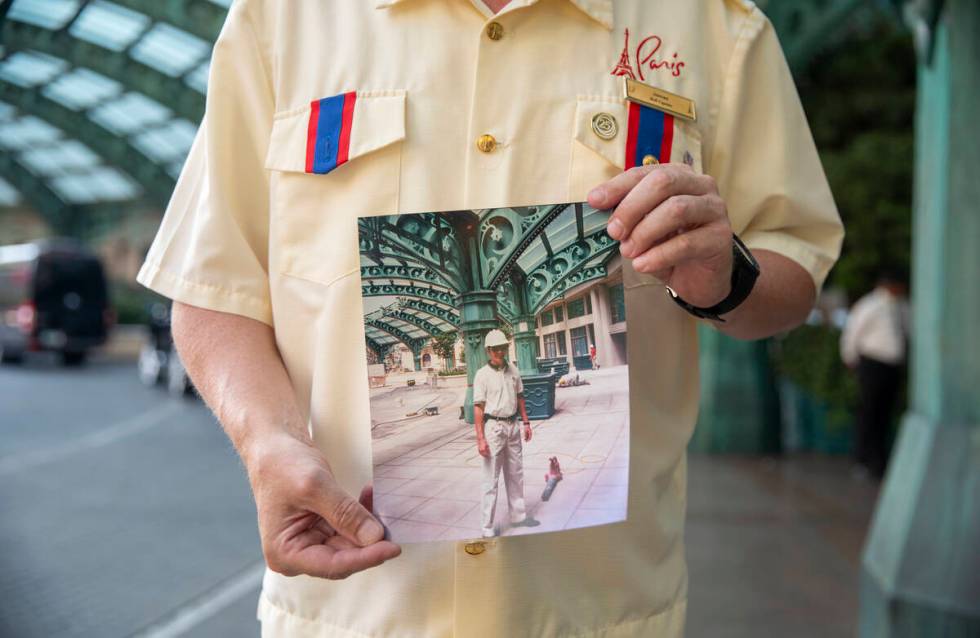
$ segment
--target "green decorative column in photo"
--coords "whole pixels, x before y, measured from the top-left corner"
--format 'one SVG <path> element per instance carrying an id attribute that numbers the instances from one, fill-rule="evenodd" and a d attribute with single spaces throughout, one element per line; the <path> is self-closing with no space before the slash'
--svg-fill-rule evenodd
<path id="1" fill-rule="evenodd" d="M 416 341 L 411 344 L 411 348 L 414 366 L 414 370 L 417 372 L 422 370 L 422 365 L 421 361 L 422 357 L 422 350 L 424 346 L 424 341 Z"/>
<path id="2" fill-rule="evenodd" d="M 535 320 L 533 316 L 524 315 L 517 318 L 515 323 L 514 340 L 518 367 L 522 375 L 538 373 L 537 359 L 538 355 L 538 339 L 535 328 Z"/>
<path id="3" fill-rule="evenodd" d="M 463 334 L 467 372 L 467 389 L 464 410 L 465 419 L 469 423 L 474 423 L 473 408 L 473 383 L 476 372 L 489 362 L 484 343 L 487 332 L 498 327 L 496 292 L 484 290 L 463 293 L 459 298 L 460 332 Z"/>
<path id="4" fill-rule="evenodd" d="M 515 348 L 517 352 L 517 364 L 521 374 L 527 411 L 530 419 L 537 420 L 550 418 L 555 413 L 555 392 L 556 376 L 550 373 L 539 373 L 538 362 L 538 337 L 536 333 L 536 325 L 534 316 L 526 315 L 518 318 L 516 322 L 515 343 Z"/>
<path id="5" fill-rule="evenodd" d="M 913 311 L 910 370 L 910 408 L 904 418 L 865 547 L 862 562 L 859 635 L 865 638 L 935 636 L 980 637 L 980 395 L 976 388 L 980 375 L 980 251 L 977 246 L 980 235 L 980 149 L 975 128 L 980 107 L 980 4 L 973 0 L 907 2 L 919 22 L 913 25 L 920 41 L 919 88 L 916 131 L 912 301 Z"/>

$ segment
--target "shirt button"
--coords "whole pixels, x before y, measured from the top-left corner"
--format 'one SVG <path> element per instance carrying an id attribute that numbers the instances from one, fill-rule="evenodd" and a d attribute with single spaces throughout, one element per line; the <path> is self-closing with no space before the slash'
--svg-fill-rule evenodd
<path id="1" fill-rule="evenodd" d="M 645 166 L 652 165 L 656 165 L 660 163 L 657 157 L 651 154 L 643 156 L 642 163 Z"/>
<path id="2" fill-rule="evenodd" d="M 476 142 L 477 147 L 481 152 L 488 153 L 494 151 L 497 145 L 497 142 L 493 136 L 488 134 L 484 134 L 479 137 Z"/>
<path id="3" fill-rule="evenodd" d="M 504 29 L 502 25 L 498 22 L 495 21 L 488 24 L 486 28 L 486 33 L 488 38 L 494 41 L 498 41 L 503 38 L 504 33 Z"/>
<path id="4" fill-rule="evenodd" d="M 470 542 L 465 544 L 464 550 L 467 554 L 475 556 L 484 553 L 486 550 L 486 542 Z"/>

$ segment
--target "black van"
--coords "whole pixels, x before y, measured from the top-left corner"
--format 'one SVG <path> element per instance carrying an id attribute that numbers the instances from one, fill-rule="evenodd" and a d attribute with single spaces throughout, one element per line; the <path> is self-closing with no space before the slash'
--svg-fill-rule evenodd
<path id="1" fill-rule="evenodd" d="M 82 363 L 89 349 L 103 344 L 115 318 L 109 304 L 106 279 L 102 265 L 97 257 L 74 240 L 46 240 L 0 247 L 0 361 L 17 362 L 29 351 L 57 351 L 67 365 Z"/>

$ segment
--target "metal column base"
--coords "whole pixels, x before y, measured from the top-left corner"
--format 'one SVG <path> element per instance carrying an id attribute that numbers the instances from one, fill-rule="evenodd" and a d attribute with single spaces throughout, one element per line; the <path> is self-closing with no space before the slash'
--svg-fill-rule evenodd
<path id="1" fill-rule="evenodd" d="M 920 636 L 969 637 L 980 636 L 980 502 L 978 488 L 980 484 L 980 429 L 975 425 L 955 425 L 934 423 L 918 415 L 908 414 L 905 419 L 891 462 L 865 549 L 862 562 L 859 636 L 863 638 Z"/>

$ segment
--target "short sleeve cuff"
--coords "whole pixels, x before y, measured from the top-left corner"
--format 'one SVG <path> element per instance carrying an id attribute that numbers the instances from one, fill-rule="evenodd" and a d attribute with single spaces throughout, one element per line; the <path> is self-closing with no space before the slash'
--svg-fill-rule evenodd
<path id="1" fill-rule="evenodd" d="M 808 272 L 813 280 L 818 297 L 835 260 L 826 255 L 817 252 L 811 244 L 788 234 L 777 232 L 757 232 L 740 236 L 744 244 L 751 250 L 767 250 L 781 255 L 797 263 Z"/>
<path id="2" fill-rule="evenodd" d="M 272 310 L 269 300 L 226 289 L 222 287 L 188 280 L 162 269 L 156 264 L 145 262 L 138 273 L 136 280 L 144 286 L 175 301 L 205 309 L 245 316 L 273 327 Z"/>

